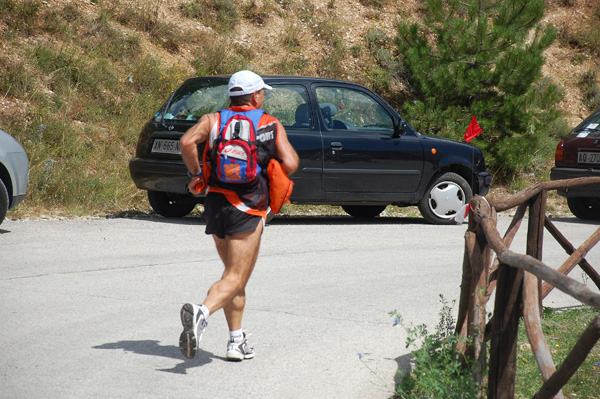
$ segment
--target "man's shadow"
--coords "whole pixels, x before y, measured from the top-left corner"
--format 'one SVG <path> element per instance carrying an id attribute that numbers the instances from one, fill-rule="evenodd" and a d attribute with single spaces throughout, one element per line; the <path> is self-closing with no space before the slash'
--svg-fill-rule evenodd
<path id="1" fill-rule="evenodd" d="M 92 347 L 95 349 L 111 349 L 116 350 L 121 349 L 125 351 L 143 355 L 155 356 L 159 356 L 178 360 L 182 360 L 183 356 L 179 348 L 171 345 L 165 346 L 159 344 L 159 341 L 151 340 L 145 340 L 141 341 L 121 341 L 114 343 L 108 343 Z M 211 363 L 214 359 L 226 361 L 226 359 L 215 355 L 209 352 L 199 349 L 194 359 L 186 359 L 172 368 L 168 369 L 158 369 L 158 371 L 168 372 L 178 374 L 187 374 L 188 369 L 205 365 Z"/>

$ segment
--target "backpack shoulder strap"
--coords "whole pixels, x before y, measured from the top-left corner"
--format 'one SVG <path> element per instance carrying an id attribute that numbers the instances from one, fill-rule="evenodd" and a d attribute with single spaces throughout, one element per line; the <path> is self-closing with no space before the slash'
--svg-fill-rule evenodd
<path id="1" fill-rule="evenodd" d="M 219 133 L 222 133 L 226 125 L 231 118 L 236 115 L 240 115 L 244 116 L 248 118 L 252 121 L 255 133 L 256 131 L 257 133 L 259 121 L 264 113 L 263 109 L 253 109 L 248 111 L 242 112 L 236 112 L 230 109 L 224 109 L 220 111 L 220 120 Z"/>

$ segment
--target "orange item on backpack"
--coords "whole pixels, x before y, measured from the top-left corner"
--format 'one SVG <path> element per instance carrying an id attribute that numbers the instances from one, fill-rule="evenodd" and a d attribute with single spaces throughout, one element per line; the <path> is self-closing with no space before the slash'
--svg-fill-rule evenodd
<path id="1" fill-rule="evenodd" d="M 267 172 L 269 180 L 269 186 L 270 206 L 271 210 L 274 214 L 278 214 L 281 208 L 284 204 L 288 203 L 293 189 L 293 181 L 289 178 L 287 173 L 283 168 L 281 163 L 277 158 L 272 158 L 269 162 L 267 169 Z"/>

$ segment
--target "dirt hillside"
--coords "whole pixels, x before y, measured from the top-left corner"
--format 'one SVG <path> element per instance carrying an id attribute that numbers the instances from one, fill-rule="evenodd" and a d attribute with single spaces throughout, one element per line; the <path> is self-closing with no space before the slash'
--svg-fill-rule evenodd
<path id="1" fill-rule="evenodd" d="M 273 65 L 280 61 L 287 53 L 282 38 L 288 30 L 293 29 L 299 46 L 298 54 L 305 62 L 303 73 L 311 75 L 320 75 L 318 61 L 327 56 L 330 48 L 326 42 L 318 37 L 318 23 L 334 24 L 347 49 L 364 47 L 366 34 L 372 30 L 384 31 L 390 39 L 395 36 L 397 21 L 418 21 L 424 10 L 424 0 L 405 0 L 401 2 L 366 0 L 242 0 L 235 3 L 241 8 L 263 10 L 266 14 L 260 23 L 245 18 L 233 28 L 231 35 L 223 39 L 232 42 L 252 56 L 251 66 L 261 73 L 274 73 Z M 600 24 L 600 3 L 596 0 L 545 0 L 547 13 L 543 23 L 555 25 L 559 37 L 546 52 L 546 64 L 543 69 L 543 74 L 564 89 L 565 96 L 559 107 L 565 114 L 570 124 L 576 124 L 591 111 L 582 103 L 582 95 L 579 82 L 584 71 L 600 69 L 600 48 L 596 52 L 568 43 L 569 39 L 593 24 Z M 212 32 L 212 28 L 196 20 L 183 17 L 180 6 L 190 0 L 110 0 L 116 3 L 155 12 L 159 18 L 176 25 L 183 32 Z M 169 52 L 151 42 L 146 32 L 134 32 L 144 38 L 144 51 L 160 55 L 164 62 L 188 64 L 194 51 L 199 44 L 192 39 L 179 44 L 179 50 L 175 53 Z M 340 78 L 364 82 L 364 63 L 369 60 L 358 52 L 348 52 L 340 64 L 342 68 L 339 72 Z M 59 10 L 70 4 L 82 9 L 92 18 L 101 11 L 103 2 L 99 0 L 44 0 L 43 7 Z M 306 20 L 301 17 L 310 14 L 314 20 Z M 3 101 L 4 108 L 13 104 Z M 28 40 L 40 39 L 32 35 Z M 378 4 L 384 4 L 379 11 Z M 395 83 L 403 87 L 402 82 Z"/>

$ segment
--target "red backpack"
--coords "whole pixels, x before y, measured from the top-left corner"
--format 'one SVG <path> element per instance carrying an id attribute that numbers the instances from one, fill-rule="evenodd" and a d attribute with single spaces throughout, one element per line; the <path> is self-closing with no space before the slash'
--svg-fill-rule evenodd
<path id="1" fill-rule="evenodd" d="M 243 186 L 251 184 L 258 177 L 262 170 L 258 162 L 258 143 L 256 139 L 256 132 L 258 123 L 264 112 L 259 109 L 239 113 L 226 109 L 221 111 L 221 121 L 218 138 L 214 142 L 210 157 L 212 172 L 211 177 L 213 182 L 219 185 L 227 184 L 223 188 L 231 188 L 230 184 Z"/>

